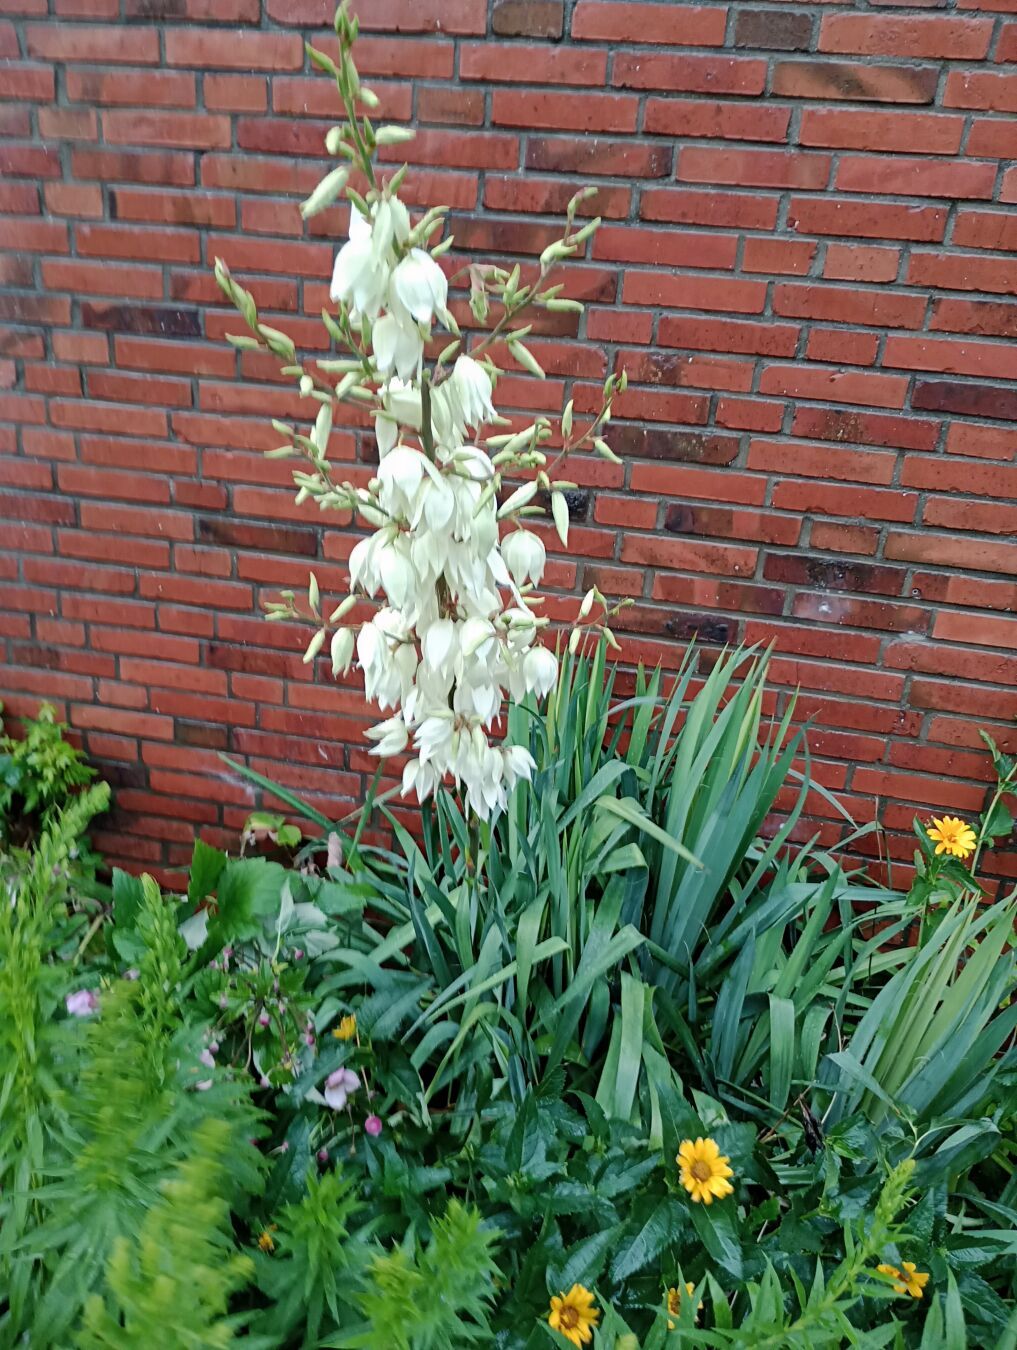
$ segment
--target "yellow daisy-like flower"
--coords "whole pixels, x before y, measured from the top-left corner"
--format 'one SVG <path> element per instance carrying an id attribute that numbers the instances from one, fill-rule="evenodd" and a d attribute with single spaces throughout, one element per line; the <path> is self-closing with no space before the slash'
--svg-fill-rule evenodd
<path id="1" fill-rule="evenodd" d="M 337 1028 L 333 1029 L 332 1034 L 334 1038 L 343 1041 L 348 1041 L 354 1038 L 357 1033 L 357 1020 L 355 1015 L 349 1014 L 342 1017 Z"/>
<path id="2" fill-rule="evenodd" d="M 552 1297 L 548 1319 L 549 1327 L 557 1331 L 575 1346 L 580 1347 L 592 1340 L 593 1330 L 599 1318 L 599 1310 L 593 1306 L 594 1295 L 582 1285 L 574 1284 L 568 1293 Z"/>
<path id="3" fill-rule="evenodd" d="M 918 1271 L 914 1262 L 904 1262 L 901 1269 L 886 1263 L 882 1263 L 877 1266 L 878 1272 L 891 1277 L 894 1281 L 893 1287 L 895 1292 L 901 1295 L 907 1294 L 914 1299 L 921 1299 L 925 1287 L 928 1283 L 930 1277 L 928 1273 Z"/>
<path id="4" fill-rule="evenodd" d="M 275 1251 L 275 1243 L 271 1234 L 277 1225 L 271 1225 L 262 1231 L 258 1239 L 258 1246 L 261 1251 L 270 1254 Z"/>
<path id="5" fill-rule="evenodd" d="M 728 1179 L 733 1176 L 728 1157 L 720 1154 L 718 1144 L 711 1138 L 698 1138 L 694 1141 L 687 1139 L 681 1143 L 676 1160 L 679 1164 L 681 1185 L 689 1192 L 692 1201 L 711 1204 L 715 1198 L 723 1198 L 733 1193 L 734 1188 Z"/>
<path id="6" fill-rule="evenodd" d="M 962 819 L 946 815 L 943 819 L 933 818 L 932 824 L 927 827 L 926 832 L 929 838 L 936 843 L 935 853 L 937 856 L 944 853 L 962 860 L 966 858 L 974 851 L 977 836 L 973 828 Z"/>
<path id="7" fill-rule="evenodd" d="M 675 1317 L 680 1314 L 681 1301 L 682 1295 L 676 1287 L 670 1287 L 667 1291 L 667 1312 Z M 696 1289 L 693 1282 L 687 1281 L 685 1287 L 687 1294 L 692 1297 Z M 674 1330 L 676 1324 L 669 1317 L 668 1324 L 668 1330 Z M 703 1310 L 703 1303 L 699 1301 L 698 1310 Z"/>

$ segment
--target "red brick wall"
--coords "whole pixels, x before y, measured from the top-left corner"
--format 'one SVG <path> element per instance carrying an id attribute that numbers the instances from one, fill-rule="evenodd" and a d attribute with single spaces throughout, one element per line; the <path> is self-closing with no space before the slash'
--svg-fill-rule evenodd
<path id="1" fill-rule="evenodd" d="M 364 0 L 359 63 L 382 97 L 386 120 L 416 117 L 412 200 L 452 205 L 457 243 L 474 256 L 533 257 L 554 235 L 553 217 L 580 183 L 597 182 L 605 226 L 569 283 L 591 306 L 578 338 L 564 326 L 533 343 L 551 377 L 545 390 L 506 379 L 507 406 L 589 405 L 607 369 L 624 364 L 631 377 L 612 439 L 625 464 L 581 463 L 572 548 L 554 562 L 553 585 L 634 597 L 624 620 L 627 656 L 676 661 L 688 641 L 774 640 L 776 688 L 801 687 L 819 778 L 864 819 L 875 799 L 903 857 L 913 805 L 976 811 L 988 773 L 976 726 L 1005 739 L 1015 713 L 1017 568 L 1017 166 L 1017 0 L 922 7 L 610 0 Z M 222 340 L 237 321 L 223 309 L 209 270 L 219 254 L 309 350 L 317 345 L 338 213 L 303 228 L 295 204 L 322 173 L 322 138 L 336 107 L 328 79 L 309 74 L 300 31 L 327 42 L 327 0 L 0 0 L 0 283 L 0 473 L 6 547 L 0 557 L 0 683 L 10 712 L 55 700 L 118 788 L 118 812 L 100 841 L 116 855 L 153 866 L 182 860 L 195 828 L 233 840 L 250 795 L 225 774 L 215 752 L 230 750 L 338 811 L 362 791 L 361 704 L 299 664 L 300 633 L 261 622 L 256 609 L 274 585 L 303 586 L 312 564 L 325 591 L 341 589 L 350 536 L 293 507 L 286 466 L 259 458 L 276 440 L 266 418 L 306 414 L 263 359 L 238 358 Z M 360 454 L 350 427 L 334 436 L 337 457 Z"/>

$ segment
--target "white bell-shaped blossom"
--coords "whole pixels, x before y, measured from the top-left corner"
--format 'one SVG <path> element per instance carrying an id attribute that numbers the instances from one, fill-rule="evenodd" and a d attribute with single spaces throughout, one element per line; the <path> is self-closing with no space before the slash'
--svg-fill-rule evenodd
<path id="1" fill-rule="evenodd" d="M 494 417 L 495 413 L 492 401 L 492 383 L 487 371 L 475 360 L 467 355 L 461 355 L 456 361 L 450 383 L 453 388 L 457 404 L 465 423 L 476 428 Z"/>
<path id="2" fill-rule="evenodd" d="M 529 688 L 540 697 L 549 692 L 557 680 L 558 670 L 557 662 L 551 652 L 543 646 L 535 646 L 527 652 L 523 662 L 524 675 Z"/>
<path id="3" fill-rule="evenodd" d="M 414 247 L 397 265 L 392 275 L 392 295 L 417 323 L 429 326 L 435 314 L 442 315 L 446 311 L 448 284 L 442 269 L 426 251 Z"/>
<path id="4" fill-rule="evenodd" d="M 543 575 L 546 561 L 546 549 L 541 539 L 534 533 L 520 529 L 512 532 L 503 540 L 501 547 L 501 556 L 514 582 L 518 585 L 523 585 L 528 581 L 538 586 Z"/>
<path id="5" fill-rule="evenodd" d="M 373 331 L 373 347 L 375 362 L 381 376 L 387 376 L 395 372 L 400 379 L 410 379 L 419 370 L 424 348 L 424 340 L 415 321 L 404 312 L 394 308 L 377 321 Z"/>
<path id="6" fill-rule="evenodd" d="M 333 302 L 349 304 L 358 313 L 372 319 L 376 317 L 384 302 L 388 288 L 390 272 L 387 250 L 382 240 L 376 238 L 372 224 L 354 206 L 351 210 L 349 238 L 336 257 L 330 291 Z"/>

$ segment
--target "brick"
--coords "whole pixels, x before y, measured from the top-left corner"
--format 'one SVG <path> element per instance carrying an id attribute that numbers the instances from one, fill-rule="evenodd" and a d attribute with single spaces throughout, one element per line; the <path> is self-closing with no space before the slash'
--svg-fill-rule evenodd
<path id="1" fill-rule="evenodd" d="M 933 16 L 912 16 L 836 13 L 825 16 L 820 27 L 819 51 L 918 59 L 943 58 L 954 60 L 979 60 L 987 54 L 994 24 L 990 19 L 968 19 Z"/>
<path id="2" fill-rule="evenodd" d="M 753 323 L 715 319 L 693 319 L 665 316 L 659 322 L 658 337 L 662 345 L 706 351 L 735 352 L 773 356 L 792 356 L 796 350 L 799 330 L 797 326 L 770 322 Z"/>
<path id="3" fill-rule="evenodd" d="M 1017 500 L 1017 465 L 1001 465 L 986 463 L 965 463 L 949 457 L 938 456 L 926 458 L 910 457 L 903 468 L 901 481 L 907 484 L 936 491 L 952 491 L 1012 500 Z"/>
<path id="4" fill-rule="evenodd" d="M 1017 430 L 991 426 L 985 426 L 954 421 L 948 426 L 946 448 L 948 452 L 965 456 L 995 458 L 1007 460 L 1017 458 Z"/>
<path id="5" fill-rule="evenodd" d="M 1017 534 L 1017 506 L 1009 506 L 997 502 L 989 503 L 939 497 L 931 497 L 924 508 L 923 522 L 929 525 L 981 533 Z"/>
<path id="6" fill-rule="evenodd" d="M 3 174 L 15 177 L 55 178 L 60 176 L 58 147 L 19 146 L 9 143 L 0 146 L 0 170 Z"/>
<path id="7" fill-rule="evenodd" d="M 603 52 L 585 50 L 570 51 L 538 45 L 513 44 L 501 45 L 489 42 L 461 43 L 459 55 L 459 78 L 466 81 L 511 82 L 530 84 L 554 84 L 593 87 L 603 84 L 606 73 L 607 55 Z"/>
<path id="8" fill-rule="evenodd" d="M 1017 545 L 1001 542 L 985 542 L 969 538 L 934 535 L 927 532 L 920 534 L 890 533 L 885 544 L 885 558 L 903 560 L 938 566 L 952 566 L 970 571 L 983 571 L 1017 576 Z"/>
<path id="9" fill-rule="evenodd" d="M 790 441 L 772 441 L 753 438 L 746 463 L 748 468 L 787 477 L 802 476 L 887 486 L 892 480 L 896 462 L 896 455 Z"/>
<path id="10" fill-rule="evenodd" d="M 846 199 L 794 197 L 790 202 L 788 216 L 789 228 L 805 234 L 827 235 L 866 238 L 912 240 L 922 242 L 942 241 L 945 232 L 948 215 L 947 209 L 942 207 L 905 205 L 882 202 L 860 202 Z"/>
<path id="11" fill-rule="evenodd" d="M 492 95 L 492 123 L 498 125 L 557 130 L 576 130 L 594 132 L 635 131 L 639 101 L 633 96 L 591 92 L 581 96 L 565 94 L 519 92 L 512 90 L 496 89 Z"/>
<path id="12" fill-rule="evenodd" d="M 712 183 L 744 187 L 755 186 L 764 187 L 823 188 L 827 183 L 831 161 L 829 156 L 773 151 L 749 150 L 727 150 L 715 148 L 684 147 L 679 152 L 677 174 L 679 180 L 700 183 Z"/>
<path id="13" fill-rule="evenodd" d="M 52 68 L 42 65 L 5 61 L 3 82 L 0 86 L 0 99 L 21 99 L 37 102 L 50 102 L 55 96 L 55 74 Z"/>
<path id="14" fill-rule="evenodd" d="M 156 259 L 179 262 L 198 262 L 200 255 L 200 242 L 192 232 L 165 230 L 139 230 L 132 226 L 82 224 L 76 228 L 76 241 L 79 254 L 84 257 L 119 258 L 142 261 Z M 162 287 L 158 286 L 154 294 L 160 294 Z M 148 290 L 137 293 L 149 294 Z"/>
<path id="15" fill-rule="evenodd" d="M 761 230 L 771 230 L 776 222 L 779 201 L 777 197 L 758 194 L 740 194 L 717 192 L 701 192 L 690 189 L 649 188 L 642 193 L 641 216 L 648 220 Z"/>
<path id="16" fill-rule="evenodd" d="M 74 150 L 70 159 L 74 178 L 108 183 L 120 181 L 179 186 L 190 186 L 194 184 L 194 162 L 192 154 L 168 152 L 119 151 L 97 149 L 93 150 Z"/>
<path id="17" fill-rule="evenodd" d="M 262 70 L 275 71 L 294 70 L 302 67 L 304 55 L 299 35 L 258 32 L 251 29 L 195 31 L 184 29 L 170 29 L 164 34 L 166 59 L 171 66 L 248 71 Z"/>
<path id="18" fill-rule="evenodd" d="M 622 298 L 624 304 L 663 306 L 676 308 L 756 314 L 762 312 L 765 303 L 766 283 L 733 279 L 674 275 L 670 273 L 654 273 L 642 271 L 630 271 L 625 279 Z"/>
<path id="19" fill-rule="evenodd" d="M 900 151 L 912 154 L 953 155 L 959 151 L 964 129 L 964 120 L 962 116 L 846 108 L 805 108 L 802 113 L 799 137 L 801 145 L 883 152 Z"/>
<path id="20" fill-rule="evenodd" d="M 801 51 L 809 49 L 813 28 L 813 20 L 810 14 L 772 10 L 741 10 L 736 13 L 734 41 L 736 46 L 785 51 Z"/>
<path id="21" fill-rule="evenodd" d="M 742 267 L 744 271 L 770 274 L 808 274 L 817 251 L 817 246 L 814 242 L 793 240 L 749 237 L 744 240 Z"/>
<path id="22" fill-rule="evenodd" d="M 974 208 L 959 208 L 952 236 L 954 244 L 969 248 L 1017 251 L 1017 223 L 1011 213 L 1000 213 Z"/>
<path id="23" fill-rule="evenodd" d="M 139 105 L 189 108 L 195 105 L 195 77 L 190 73 L 161 70 L 132 71 L 128 70 L 114 72 L 70 67 L 65 72 L 67 95 L 71 101 L 94 105 Z"/>
<path id="24" fill-rule="evenodd" d="M 481 90 L 426 86 L 418 89 L 416 97 L 416 114 L 419 121 L 426 123 L 479 126 L 484 122 L 484 96 Z"/>
<path id="25" fill-rule="evenodd" d="M 689 543 L 684 541 L 633 535 L 624 538 L 620 560 L 655 568 L 660 567 L 725 575 L 752 575 L 758 551 L 754 548 L 715 544 Z"/>
<path id="26" fill-rule="evenodd" d="M 876 630 L 917 634 L 927 632 L 930 612 L 922 607 L 853 598 L 843 598 L 830 591 L 819 593 L 799 593 L 791 608 L 795 617 L 826 623 Z"/>
<path id="27" fill-rule="evenodd" d="M 125 13 L 127 18 L 198 22 L 234 23 L 239 22 L 257 23 L 260 16 L 260 0 L 125 0 Z"/>
<path id="28" fill-rule="evenodd" d="M 1004 337 L 1017 335 L 1017 302 L 966 300 L 944 297 L 934 300 L 930 326 L 934 330 Z"/>
<path id="29" fill-rule="evenodd" d="M 981 109 L 998 112 L 1017 112 L 1017 74 L 1005 74 L 988 71 L 951 71 L 947 79 L 944 98 L 944 107 Z"/>
<path id="30" fill-rule="evenodd" d="M 555 179 L 538 179 L 531 175 L 524 178 L 498 177 L 488 174 L 485 179 L 484 203 L 490 210 L 526 213 L 564 215 L 574 191 L 572 184 Z M 602 187 L 593 200 L 584 204 L 577 214 L 581 217 L 598 215 L 608 219 L 623 219 L 629 215 L 631 202 L 631 190 L 627 187 Z"/>
<path id="31" fill-rule="evenodd" d="M 883 193 L 893 192 L 900 195 L 913 196 L 963 198 L 992 198 L 997 170 L 995 165 L 952 161 L 936 162 L 917 158 L 864 156 L 846 156 L 841 158 L 836 174 L 836 189 L 854 192 Z"/>
<path id="32" fill-rule="evenodd" d="M 650 458 L 701 464 L 723 465 L 732 463 L 738 452 L 738 437 L 687 430 L 648 428 L 615 423 L 611 429 L 611 443 L 617 454 L 626 458 Z"/>
<path id="33" fill-rule="evenodd" d="M 102 191 L 98 185 L 82 185 L 63 183 L 47 183 L 44 187 L 44 198 L 49 214 L 98 219 L 102 217 L 104 209 Z"/>
<path id="34" fill-rule="evenodd" d="M 759 384 L 760 393 L 769 394 L 782 394 L 789 397 L 806 398 L 838 403 L 851 403 L 890 408 L 902 408 L 907 390 L 907 380 L 901 377 L 851 371 L 843 371 L 771 366 L 764 371 Z"/>
<path id="35" fill-rule="evenodd" d="M 110 296 L 115 294 L 149 298 L 160 297 L 163 288 L 161 270 L 154 268 L 111 266 L 101 263 L 87 263 L 78 261 L 49 259 L 42 262 L 42 276 L 47 287 L 56 290 L 67 290 L 76 295 L 83 292 Z"/>
<path id="36" fill-rule="evenodd" d="M 88 109 L 52 108 L 40 108 L 37 117 L 40 136 L 46 139 L 59 140 L 76 140 L 85 141 L 97 139 L 98 123 L 94 110 Z"/>
<path id="37" fill-rule="evenodd" d="M 879 334 L 849 331 L 842 328 L 813 328 L 807 337 L 806 356 L 809 360 L 869 367 L 875 364 L 879 343 Z"/>
<path id="38" fill-rule="evenodd" d="M 887 340 L 883 361 L 884 366 L 904 369 L 975 375 L 990 379 L 1017 379 L 1017 354 L 1010 348 L 991 343 L 961 342 L 953 339 L 908 338 L 891 336 Z"/>
<path id="39" fill-rule="evenodd" d="M 912 406 L 917 409 L 960 414 L 964 416 L 978 416 L 1017 421 L 1017 392 L 982 385 L 943 380 L 917 380 L 912 397 Z"/>
<path id="40" fill-rule="evenodd" d="M 978 118 L 974 116 L 971 120 L 971 125 L 967 141 L 967 153 L 973 156 L 980 157 L 1011 159 L 1017 155 L 1017 127 L 1011 119 Z"/>
<path id="41" fill-rule="evenodd" d="M 498 36 L 561 39 L 564 22 L 564 0 L 494 0 L 492 16 L 492 30 Z"/>
<path id="42" fill-rule="evenodd" d="M 783 317 L 833 320 L 842 323 L 901 328 L 916 328 L 922 325 L 927 302 L 925 295 L 913 295 L 887 290 L 868 290 L 852 287 L 784 283 L 773 288 L 773 312 Z"/>
<path id="43" fill-rule="evenodd" d="M 900 249 L 876 246 L 831 243 L 827 246 L 824 265 L 824 276 L 834 280 L 848 280 L 874 282 L 889 282 L 895 280 L 900 267 Z"/>
<path id="44" fill-rule="evenodd" d="M 530 136 L 527 140 L 525 163 L 527 169 L 566 174 L 581 173 L 640 178 L 656 178 L 669 176 L 672 168 L 671 148 L 661 145 L 630 140 L 612 141 L 604 138 L 586 136 L 579 138 Z"/>
<path id="45" fill-rule="evenodd" d="M 700 536 L 786 545 L 796 544 L 802 527 L 799 519 L 762 512 L 740 510 L 729 507 L 702 507 L 677 504 L 668 507 L 664 524 L 665 530 L 670 534 Z"/>
<path id="46" fill-rule="evenodd" d="M 573 14 L 571 30 L 572 39 L 625 43 L 638 31 L 640 43 L 691 46 L 717 46 L 723 43 L 726 20 L 725 10 L 720 6 L 708 7 L 686 6 L 679 13 L 656 4 L 640 3 L 636 0 L 581 0 Z"/>
<path id="47" fill-rule="evenodd" d="M 647 133 L 684 138 L 748 140 L 783 143 L 787 135 L 791 114 L 791 109 L 757 103 L 721 102 L 712 99 L 696 100 L 654 98 L 647 99 L 643 128 Z"/>
<path id="48" fill-rule="evenodd" d="M 765 61 L 749 58 L 690 55 L 642 54 L 619 52 L 614 59 L 612 81 L 616 86 L 644 90 L 665 90 L 684 93 L 755 95 L 761 94 L 765 84 L 767 68 Z"/>
<path id="49" fill-rule="evenodd" d="M 800 510 L 804 512 L 816 512 L 822 516 L 841 516 L 855 520 L 860 517 L 881 520 L 904 522 L 912 521 L 918 499 L 917 494 L 874 487 L 853 487 L 832 483 L 789 482 L 778 482 L 773 491 L 773 505 L 779 510 Z"/>
<path id="50" fill-rule="evenodd" d="M 789 61 L 776 62 L 772 80 L 773 94 L 782 97 L 816 100 L 833 100 L 903 104 L 929 104 L 933 102 L 937 87 L 939 71 L 935 65 L 879 66 L 830 61 Z"/>
<path id="51" fill-rule="evenodd" d="M 31 133 L 31 116 L 30 109 L 22 104 L 15 106 L 0 106 L 0 134 L 12 138 L 28 138 Z"/>
<path id="52" fill-rule="evenodd" d="M 30 56 L 52 61 L 112 64 L 157 64 L 159 60 L 159 37 L 155 30 L 127 29 L 120 25 L 71 27 L 57 24 L 28 24 L 25 29 L 25 44 Z"/>
<path id="53" fill-rule="evenodd" d="M 136 110 L 117 110 L 103 113 L 103 130 L 106 143 L 203 149 L 228 147 L 231 143 L 231 128 L 229 120 L 226 116 L 168 111 L 147 113 Z"/>

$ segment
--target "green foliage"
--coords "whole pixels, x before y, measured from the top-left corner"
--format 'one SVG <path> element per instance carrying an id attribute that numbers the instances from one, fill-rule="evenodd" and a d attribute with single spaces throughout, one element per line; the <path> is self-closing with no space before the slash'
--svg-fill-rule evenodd
<path id="1" fill-rule="evenodd" d="M 119 1236 L 115 1239 L 106 1266 L 104 1291 L 90 1295 L 84 1307 L 82 1327 L 74 1342 L 79 1350 L 166 1345 L 206 1350 L 221 1350 L 236 1343 L 244 1318 L 227 1315 L 231 1298 L 250 1281 L 254 1262 L 235 1251 L 229 1220 L 229 1205 L 221 1183 L 230 1143 L 230 1130 L 225 1124 L 208 1119 L 195 1132 L 189 1157 L 178 1165 L 175 1174 L 160 1182 L 158 1196 L 143 1214 L 137 1237 Z M 257 1341 L 244 1337 L 244 1345 L 257 1345 Z"/>
<path id="2" fill-rule="evenodd" d="M 383 1345 L 394 1350 L 440 1350 L 448 1346 L 470 1346 L 491 1340 L 488 1318 L 497 1267 L 491 1252 L 496 1235 L 482 1227 L 479 1215 L 453 1199 L 444 1217 L 434 1224 L 427 1245 L 405 1243 L 386 1255 L 377 1255 L 369 1271 L 366 1286 L 357 1300 L 369 1326 L 363 1332 L 335 1344 L 372 1350 Z"/>
<path id="3" fill-rule="evenodd" d="M 17 740 L 6 734 L 0 735 L 0 834 L 4 833 L 15 816 L 37 817 L 44 827 L 66 805 L 77 789 L 87 785 L 95 775 L 95 770 L 85 762 L 83 754 L 64 739 L 69 726 L 57 720 L 53 705 L 43 703 L 36 718 L 22 718 L 24 737 Z"/>
<path id="4" fill-rule="evenodd" d="M 348 1322 L 350 1316 L 349 1295 L 368 1262 L 369 1250 L 358 1225 L 363 1207 L 357 1197 L 357 1182 L 338 1170 L 307 1174 L 306 1189 L 298 1202 L 284 1206 L 276 1224 L 265 1230 L 272 1253 L 258 1256 L 257 1283 L 271 1303 L 257 1327 L 276 1345 L 302 1333 L 302 1345 L 318 1345 L 322 1335 Z"/>

